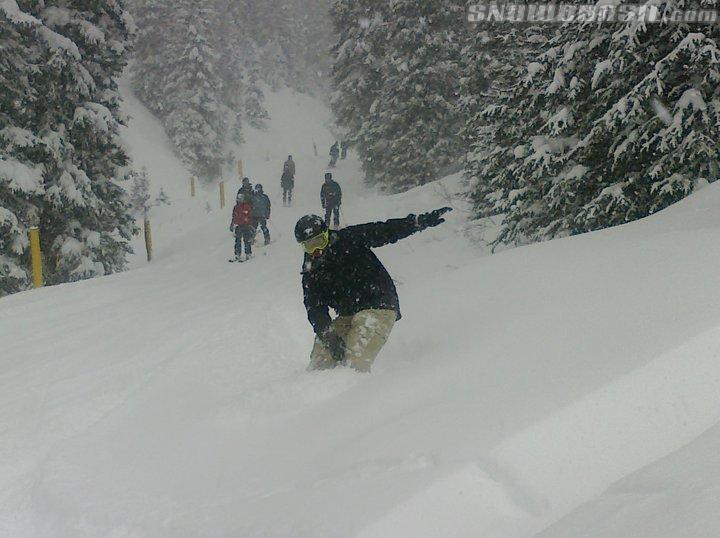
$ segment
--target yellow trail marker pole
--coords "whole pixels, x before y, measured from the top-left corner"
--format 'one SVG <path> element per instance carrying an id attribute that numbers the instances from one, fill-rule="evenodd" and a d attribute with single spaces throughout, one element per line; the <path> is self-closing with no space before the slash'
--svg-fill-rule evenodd
<path id="1" fill-rule="evenodd" d="M 224 208 L 225 204 L 225 183 L 226 182 L 222 181 L 219 184 L 220 208 Z"/>
<path id="2" fill-rule="evenodd" d="M 153 252 L 153 248 L 151 228 L 150 222 L 149 218 L 144 218 L 144 234 L 145 242 L 147 257 L 148 262 L 152 261 Z"/>
<path id="3" fill-rule="evenodd" d="M 241 158 L 239 161 L 238 159 L 238 175 L 240 180 L 242 180 L 244 176 L 243 162 Z"/>
<path id="4" fill-rule="evenodd" d="M 29 231 L 33 280 L 34 287 L 39 288 L 44 285 L 42 267 L 42 259 L 39 232 L 39 227 L 32 227 Z"/>
<path id="5" fill-rule="evenodd" d="M 195 177 L 193 176 L 191 176 L 191 186 L 190 184 L 191 190 L 191 197 L 195 197 L 196 193 Z"/>

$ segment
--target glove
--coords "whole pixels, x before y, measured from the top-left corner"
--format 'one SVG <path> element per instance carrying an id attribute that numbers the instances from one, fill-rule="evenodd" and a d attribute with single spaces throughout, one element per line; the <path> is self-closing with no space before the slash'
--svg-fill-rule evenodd
<path id="1" fill-rule="evenodd" d="M 231 224 L 229 228 L 231 233 L 234 233 L 235 231 L 235 225 Z"/>
<path id="2" fill-rule="evenodd" d="M 419 215 L 416 218 L 417 222 L 417 226 L 419 230 L 423 230 L 427 228 L 437 226 L 446 220 L 441 216 L 453 209 L 449 207 L 444 207 L 430 212 Z"/>
<path id="3" fill-rule="evenodd" d="M 322 341 L 330 353 L 331 357 L 337 362 L 342 362 L 344 358 L 346 349 L 344 340 L 332 331 L 329 331 L 323 336 Z"/>

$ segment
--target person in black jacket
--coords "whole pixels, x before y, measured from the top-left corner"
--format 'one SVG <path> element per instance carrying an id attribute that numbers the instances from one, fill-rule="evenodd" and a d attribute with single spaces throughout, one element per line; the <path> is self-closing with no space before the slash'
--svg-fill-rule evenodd
<path id="1" fill-rule="evenodd" d="M 333 217 L 333 226 L 338 229 L 340 223 L 339 218 L 339 213 L 342 200 L 342 191 L 340 186 L 332 177 L 332 173 L 325 173 L 325 181 L 322 186 L 320 195 L 322 208 L 325 209 L 325 223 L 329 228 L 332 215 Z"/>
<path id="2" fill-rule="evenodd" d="M 308 370 L 333 368 L 338 364 L 346 364 L 361 372 L 369 372 L 372 364 L 389 336 L 395 322 L 401 318 L 398 295 L 393 280 L 371 249 L 396 242 L 417 232 L 444 222 L 442 215 L 452 209 L 446 207 L 424 214 L 380 222 L 351 226 L 339 231 L 329 230 L 323 219 L 315 215 L 304 216 L 296 223 L 295 236 L 305 251 L 302 275 L 302 284 L 307 315 L 316 335 Z M 334 321 L 330 315 L 330 307 L 338 314 Z"/>
<path id="3" fill-rule="evenodd" d="M 255 186 L 252 198 L 252 217 L 257 227 L 259 227 L 263 234 L 264 242 L 266 246 L 270 243 L 270 233 L 266 223 L 270 219 L 271 211 L 271 203 L 270 199 L 266 193 L 264 193 L 262 185 L 258 183 Z"/>
<path id="4" fill-rule="evenodd" d="M 281 187 L 283 194 L 283 206 L 288 207 L 292 205 L 292 201 L 294 185 L 294 177 L 291 173 L 289 169 L 285 168 L 283 171 L 281 178 Z"/>
<path id="5" fill-rule="evenodd" d="M 248 177 L 244 177 L 240 188 L 238 191 L 237 196 L 244 195 L 248 197 L 252 197 L 253 193 L 253 187 Z"/>
<path id="6" fill-rule="evenodd" d="M 294 161 L 292 155 L 288 155 L 288 159 L 285 162 L 283 166 L 283 171 L 288 173 L 290 179 L 294 179 L 296 171 L 296 166 Z"/>

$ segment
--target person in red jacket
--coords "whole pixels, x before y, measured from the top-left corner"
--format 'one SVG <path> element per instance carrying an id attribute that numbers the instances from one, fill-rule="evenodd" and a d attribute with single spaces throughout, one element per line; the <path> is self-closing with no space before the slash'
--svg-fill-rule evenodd
<path id="1" fill-rule="evenodd" d="M 235 235 L 235 261 L 242 261 L 243 246 L 244 248 L 245 260 L 249 260 L 252 256 L 252 244 L 256 230 L 254 219 L 252 215 L 252 206 L 250 197 L 242 193 L 238 193 L 236 205 L 234 206 L 230 229 Z"/>

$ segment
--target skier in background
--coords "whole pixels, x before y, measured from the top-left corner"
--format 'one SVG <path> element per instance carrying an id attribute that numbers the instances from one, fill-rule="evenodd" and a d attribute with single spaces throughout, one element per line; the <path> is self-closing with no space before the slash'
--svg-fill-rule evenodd
<path id="1" fill-rule="evenodd" d="M 348 144 L 347 141 L 343 140 L 340 144 L 341 152 L 341 160 L 345 160 L 347 157 L 348 148 Z"/>
<path id="2" fill-rule="evenodd" d="M 283 171 L 288 171 L 290 178 L 294 180 L 296 171 L 295 163 L 293 160 L 292 155 L 288 155 L 288 159 L 285 162 L 283 167 Z"/>
<path id="3" fill-rule="evenodd" d="M 335 229 L 339 228 L 340 223 L 339 216 L 340 208 L 342 201 L 342 191 L 340 186 L 333 178 L 332 173 L 328 172 L 325 175 L 325 181 L 322 186 L 320 195 L 322 208 L 325 209 L 325 217 L 324 221 L 326 226 L 330 227 L 331 215 L 333 218 L 333 225 Z"/>
<path id="4" fill-rule="evenodd" d="M 339 155 L 338 143 L 337 141 L 331 146 L 329 154 L 331 159 L 330 160 L 329 167 L 331 168 L 335 168 L 337 160 Z"/>
<path id="5" fill-rule="evenodd" d="M 242 184 L 237 194 L 238 196 L 243 194 L 249 197 L 253 195 L 253 188 L 249 178 L 247 177 L 243 177 Z"/>
<path id="6" fill-rule="evenodd" d="M 230 227 L 230 231 L 234 233 L 235 237 L 235 260 L 230 260 L 241 262 L 243 250 L 245 254 L 245 260 L 249 260 L 252 256 L 252 244 L 256 230 L 256 226 L 252 214 L 253 210 L 250 195 L 239 192 L 236 198 L 236 204 L 234 208 Z"/>
<path id="7" fill-rule="evenodd" d="M 253 219 L 256 225 L 256 231 L 258 226 L 262 231 L 264 239 L 264 244 L 267 246 L 270 242 L 270 233 L 266 223 L 270 217 L 271 211 L 271 202 L 269 197 L 264 193 L 262 184 L 256 184 L 252 200 L 252 213 Z"/>
<path id="8" fill-rule="evenodd" d="M 288 207 L 292 205 L 292 200 L 294 185 L 294 180 L 289 171 L 290 170 L 284 169 L 282 174 L 281 181 L 281 186 L 283 194 L 283 206 Z"/>
<path id="9" fill-rule="evenodd" d="M 442 215 L 452 209 L 445 207 L 428 213 L 380 222 L 351 226 L 339 231 L 329 230 L 322 218 L 316 215 L 308 215 L 298 220 L 295 229 L 295 237 L 305 251 L 302 273 L 302 284 L 306 311 L 316 336 L 308 370 L 332 369 L 339 364 L 348 365 L 360 372 L 369 372 L 376 357 L 388 338 L 395 322 L 401 318 L 398 296 L 392 278 L 371 249 L 392 243 L 445 221 Z M 338 314 L 333 321 L 329 312 L 330 307 Z"/>

